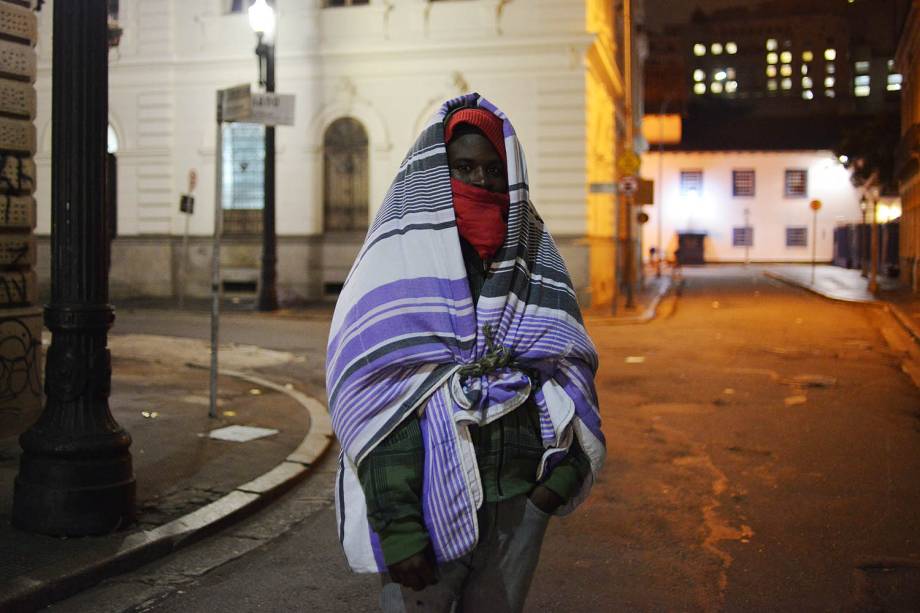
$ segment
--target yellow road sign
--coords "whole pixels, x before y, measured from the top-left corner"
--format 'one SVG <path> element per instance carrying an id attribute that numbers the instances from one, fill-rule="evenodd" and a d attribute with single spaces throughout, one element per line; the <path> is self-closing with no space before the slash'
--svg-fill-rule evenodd
<path id="1" fill-rule="evenodd" d="M 617 168 L 621 175 L 636 175 L 641 167 L 641 159 L 634 151 L 626 151 L 617 159 Z"/>

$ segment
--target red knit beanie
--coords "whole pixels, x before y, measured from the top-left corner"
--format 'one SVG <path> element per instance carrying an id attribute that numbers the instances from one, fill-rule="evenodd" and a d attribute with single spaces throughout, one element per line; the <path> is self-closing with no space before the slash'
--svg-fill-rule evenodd
<path id="1" fill-rule="evenodd" d="M 507 163 L 503 131 L 503 121 L 492 112 L 479 108 L 462 108 L 449 116 L 445 125 L 445 143 L 449 143 L 452 139 L 454 131 L 459 124 L 469 124 L 481 131 L 490 142 L 504 163 Z"/>

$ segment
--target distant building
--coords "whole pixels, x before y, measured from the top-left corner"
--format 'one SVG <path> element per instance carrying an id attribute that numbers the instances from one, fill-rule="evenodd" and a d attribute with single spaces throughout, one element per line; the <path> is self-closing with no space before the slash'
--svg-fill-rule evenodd
<path id="1" fill-rule="evenodd" d="M 650 34 L 650 48 L 672 48 L 670 60 L 660 56 L 651 58 L 649 69 L 656 69 L 659 64 L 683 65 L 684 93 L 694 104 L 720 102 L 748 109 L 758 114 L 839 114 L 866 113 L 897 105 L 901 76 L 893 64 L 898 28 L 898 16 L 907 0 L 773 0 L 766 2 L 707 13 L 697 10 L 689 24 L 669 27 L 663 34 Z M 654 103 L 647 107 L 653 113 Z"/>
<path id="2" fill-rule="evenodd" d="M 903 213 L 901 218 L 900 239 L 901 278 L 904 284 L 912 288 L 915 292 L 920 291 L 920 9 L 915 2 L 909 11 L 897 51 L 896 68 L 904 75 L 901 114 L 901 142 L 897 153 L 896 174 L 899 181 Z"/>
<path id="3" fill-rule="evenodd" d="M 403 156 L 426 121 L 448 97 L 476 90 L 510 114 L 526 150 L 534 202 L 560 246 L 582 300 L 594 301 L 613 291 L 610 250 L 594 250 L 594 244 L 613 244 L 613 195 L 589 192 L 588 183 L 612 182 L 616 158 L 625 147 L 624 10 L 605 0 L 564 1 L 552 0 L 278 0 L 277 92 L 296 94 L 295 126 L 277 128 L 277 183 L 278 285 L 282 299 L 309 300 L 335 297 Z M 114 300 L 135 296 L 174 296 L 185 278 L 188 296 L 207 296 L 215 197 L 215 162 L 219 154 L 224 160 L 223 192 L 218 199 L 224 211 L 223 285 L 229 291 L 253 294 L 258 276 L 261 238 L 263 132 L 260 126 L 237 124 L 225 128 L 224 151 L 215 151 L 215 90 L 243 83 L 257 84 L 256 41 L 245 16 L 249 0 L 119 0 L 116 16 L 121 38 L 110 56 L 110 150 L 117 204 L 112 226 L 118 230 L 112 247 L 111 294 Z M 50 195 L 51 1 L 39 13 L 38 73 L 39 183 L 37 191 L 41 282 L 47 287 Z M 185 216 L 178 208 L 191 170 L 197 171 L 196 210 L 189 220 L 188 274 L 183 276 Z M 641 13 L 641 0 L 633 0 L 634 12 Z"/>
<path id="4" fill-rule="evenodd" d="M 643 227 L 644 248 L 661 246 L 665 256 L 672 256 L 679 245 L 683 256 L 707 262 L 804 262 L 812 260 L 812 247 L 819 262 L 831 262 L 834 249 L 834 227 L 861 221 L 860 192 L 849 182 L 849 173 L 831 151 L 834 131 L 827 126 L 808 125 L 809 121 L 766 117 L 748 124 L 726 115 L 709 121 L 685 121 L 681 144 L 652 149 L 643 155 L 642 176 L 657 181 L 659 198 L 653 206 L 644 208 L 650 219 Z M 822 201 L 815 229 L 813 213 L 809 206 L 812 200 Z M 688 252 L 699 248 L 698 254 Z"/>

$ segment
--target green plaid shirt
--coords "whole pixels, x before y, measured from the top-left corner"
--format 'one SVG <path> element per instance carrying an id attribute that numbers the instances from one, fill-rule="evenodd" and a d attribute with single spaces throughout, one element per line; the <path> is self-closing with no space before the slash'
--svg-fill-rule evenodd
<path id="1" fill-rule="evenodd" d="M 385 561 L 388 566 L 407 558 L 424 549 L 430 541 L 422 520 L 421 496 L 424 467 L 424 448 L 418 417 L 412 417 L 404 422 L 377 446 L 359 466 L 358 476 L 365 494 L 369 524 L 380 537 Z M 522 406 L 492 423 L 471 429 L 485 502 L 496 502 L 529 493 L 536 485 L 536 472 L 544 452 L 537 409 L 531 398 Z M 567 455 L 541 483 L 566 501 L 573 497 L 590 471 L 590 463 L 576 441 Z M 474 301 L 478 298 L 485 276 L 485 268 L 474 249 L 461 238 L 461 243 Z"/>

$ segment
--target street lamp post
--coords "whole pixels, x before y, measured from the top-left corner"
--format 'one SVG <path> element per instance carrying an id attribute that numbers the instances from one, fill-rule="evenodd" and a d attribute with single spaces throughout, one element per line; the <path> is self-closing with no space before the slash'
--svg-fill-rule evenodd
<path id="1" fill-rule="evenodd" d="M 263 206 L 263 216 L 262 229 L 263 233 L 260 278 L 256 307 L 260 311 L 273 311 L 278 308 L 277 289 L 277 249 L 275 219 L 275 167 L 275 126 L 265 125 L 265 140 Z M 275 46 L 274 35 L 276 20 L 273 8 L 263 0 L 255 0 L 248 10 L 250 24 L 258 39 L 256 54 L 259 60 L 260 83 L 267 93 L 275 93 Z"/>
<path id="2" fill-rule="evenodd" d="M 19 438 L 23 451 L 15 483 L 12 522 L 23 529 L 44 534 L 78 536 L 107 533 L 131 522 L 135 514 L 135 488 L 129 434 L 116 423 L 108 404 L 111 382 L 111 361 L 106 338 L 115 316 L 108 302 L 108 242 L 106 232 L 106 149 L 108 114 L 108 32 L 106 0 L 87 0 L 54 2 L 53 29 L 51 211 L 51 299 L 44 312 L 44 323 L 53 334 L 45 369 L 45 407 L 38 421 Z"/>

